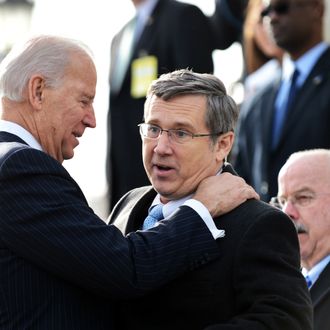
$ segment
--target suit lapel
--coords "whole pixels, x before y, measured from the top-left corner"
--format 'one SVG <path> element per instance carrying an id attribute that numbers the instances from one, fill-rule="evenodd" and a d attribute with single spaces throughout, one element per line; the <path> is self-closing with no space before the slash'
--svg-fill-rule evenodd
<path id="1" fill-rule="evenodd" d="M 144 56 L 149 54 L 150 45 L 152 44 L 152 39 L 155 38 L 159 38 L 159 36 L 155 34 L 155 25 L 159 20 L 158 18 L 161 12 L 164 5 L 164 1 L 163 0 L 159 0 L 155 6 L 152 13 L 151 14 L 144 27 L 140 37 L 136 44 L 134 51 L 134 57 L 139 57 Z"/>
<path id="2" fill-rule="evenodd" d="M 322 55 L 301 87 L 297 92 L 295 100 L 292 108 L 288 111 L 283 128 L 282 136 L 280 138 L 279 145 L 285 142 L 287 135 L 291 134 L 293 127 L 296 125 L 297 121 L 303 121 L 304 114 L 308 113 L 311 111 L 318 111 L 309 105 L 310 100 L 314 103 L 315 94 L 317 96 L 317 91 L 324 82 L 329 79 L 330 65 L 330 49 L 328 48 L 323 55 Z"/>
<path id="3" fill-rule="evenodd" d="M 324 299 L 330 295 L 330 263 L 328 263 L 328 264 L 322 272 L 317 280 L 310 290 L 311 297 L 313 304 L 314 308 L 316 308 L 323 300 Z"/>
<path id="4" fill-rule="evenodd" d="M 120 200 L 113 210 L 109 220 L 110 223 L 114 223 L 116 227 L 120 229 L 122 233 L 127 234 L 133 231 L 141 229 L 142 224 L 148 213 L 148 210 L 152 202 L 156 195 L 155 190 L 150 186 L 144 187 L 133 190 L 130 192 Z"/>
<path id="5" fill-rule="evenodd" d="M 127 233 L 141 229 L 142 227 L 143 222 L 147 215 L 152 202 L 156 195 L 156 193 L 154 189 L 150 188 L 137 202 L 132 208 L 128 218 L 126 230 L 125 229 L 126 233 Z"/>
<path id="6" fill-rule="evenodd" d="M 134 17 L 131 21 L 129 21 L 120 33 L 120 35 L 116 41 L 116 46 L 114 51 L 112 54 L 112 60 L 110 80 L 111 88 L 112 92 L 116 94 L 120 90 L 129 67 L 132 58 L 134 46 L 133 45 L 134 31 L 136 20 Z"/>
<path id="7" fill-rule="evenodd" d="M 271 87 L 268 92 L 263 99 L 264 105 L 260 108 L 262 121 L 262 140 L 264 144 L 265 155 L 271 154 L 270 153 L 272 142 L 273 125 L 274 113 L 274 106 L 278 90 L 279 89 L 281 76 L 279 75 L 274 83 Z"/>

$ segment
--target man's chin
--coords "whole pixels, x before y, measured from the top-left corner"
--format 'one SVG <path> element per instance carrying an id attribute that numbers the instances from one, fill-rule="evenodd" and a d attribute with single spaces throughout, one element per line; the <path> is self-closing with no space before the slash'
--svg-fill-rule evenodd
<path id="1" fill-rule="evenodd" d="M 69 160 L 73 158 L 74 156 L 74 152 L 73 148 L 70 152 L 66 151 L 68 152 L 64 152 L 62 153 L 64 161 L 65 160 Z"/>
<path id="2" fill-rule="evenodd" d="M 153 187 L 160 196 L 162 203 L 165 203 L 171 200 L 178 199 L 176 195 L 174 194 L 172 190 L 166 189 L 164 187 L 154 186 Z"/>

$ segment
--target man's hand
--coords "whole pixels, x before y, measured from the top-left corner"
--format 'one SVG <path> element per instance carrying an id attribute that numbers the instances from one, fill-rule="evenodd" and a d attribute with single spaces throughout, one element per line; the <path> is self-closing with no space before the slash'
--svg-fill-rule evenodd
<path id="1" fill-rule="evenodd" d="M 235 176 L 227 172 L 226 172 L 219 175 L 206 178 L 200 183 L 196 192 L 193 197 L 195 199 L 203 203 L 210 213 L 212 217 L 215 217 L 227 213 L 247 200 L 252 198 L 259 199 L 259 195 L 255 192 L 253 188 L 247 184 L 241 177 Z"/>

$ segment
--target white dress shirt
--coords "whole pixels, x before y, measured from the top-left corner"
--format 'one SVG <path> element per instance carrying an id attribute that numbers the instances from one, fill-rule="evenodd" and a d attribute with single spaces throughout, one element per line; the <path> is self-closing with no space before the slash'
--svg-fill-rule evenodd
<path id="1" fill-rule="evenodd" d="M 35 139 L 33 135 L 21 126 L 15 123 L 8 121 L 4 120 L 0 120 L 0 131 L 5 131 L 5 132 L 13 134 L 19 137 L 24 141 L 31 147 L 38 150 L 43 151 L 41 146 L 37 140 Z"/>
<path id="2" fill-rule="evenodd" d="M 225 236 L 225 230 L 220 230 L 216 227 L 212 218 L 208 210 L 202 203 L 197 200 L 191 198 L 191 195 L 185 197 L 178 200 L 169 201 L 169 202 L 163 205 L 163 214 L 165 219 L 171 215 L 174 211 L 182 205 L 188 206 L 195 210 L 203 220 L 210 231 L 214 239 L 220 238 Z M 158 193 L 150 207 L 161 203 L 159 194 Z"/>
<path id="3" fill-rule="evenodd" d="M 308 270 L 304 268 L 303 267 L 302 272 L 305 277 L 308 276 L 312 283 L 311 286 L 315 283 L 320 275 L 324 269 L 328 264 L 330 261 L 330 255 L 329 255 L 322 259 L 322 260 L 309 270 Z"/>

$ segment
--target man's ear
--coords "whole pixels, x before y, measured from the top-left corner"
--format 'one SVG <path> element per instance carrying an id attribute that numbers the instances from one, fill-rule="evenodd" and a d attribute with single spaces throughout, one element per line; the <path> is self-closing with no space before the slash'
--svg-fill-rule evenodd
<path id="1" fill-rule="evenodd" d="M 222 161 L 227 158 L 232 148 L 234 141 L 234 132 L 230 131 L 219 136 L 216 145 L 217 150 L 216 157 L 218 161 Z"/>
<path id="2" fill-rule="evenodd" d="M 32 106 L 36 109 L 41 109 L 41 107 L 43 99 L 43 95 L 45 86 L 45 82 L 43 76 L 39 75 L 36 74 L 31 77 L 29 81 L 28 88 L 28 98 Z"/>

